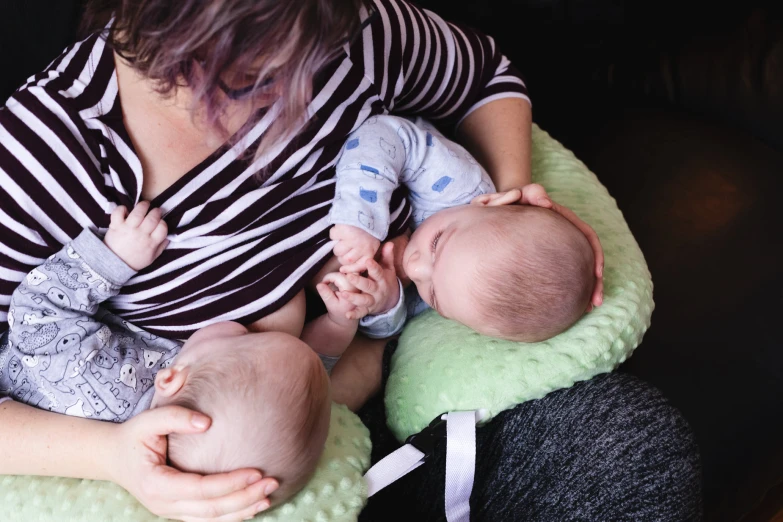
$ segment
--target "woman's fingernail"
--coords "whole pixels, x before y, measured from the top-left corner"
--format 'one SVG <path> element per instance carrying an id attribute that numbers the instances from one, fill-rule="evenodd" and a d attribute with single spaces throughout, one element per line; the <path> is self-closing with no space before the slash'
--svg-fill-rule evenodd
<path id="1" fill-rule="evenodd" d="M 270 501 L 269 500 L 265 500 L 256 504 L 255 509 L 256 513 L 258 513 L 267 509 L 270 505 Z"/>
<path id="2" fill-rule="evenodd" d="M 209 426 L 209 420 L 206 416 L 194 414 L 191 419 L 191 422 L 194 427 L 201 429 L 205 428 Z"/>
<path id="3" fill-rule="evenodd" d="M 250 476 L 249 476 L 247 480 L 247 485 L 251 485 L 256 483 L 262 479 L 262 475 L 260 474 L 254 474 Z"/>
<path id="4" fill-rule="evenodd" d="M 264 492 L 266 496 L 268 496 L 278 489 L 279 485 L 276 483 L 270 483 L 266 488 Z"/>

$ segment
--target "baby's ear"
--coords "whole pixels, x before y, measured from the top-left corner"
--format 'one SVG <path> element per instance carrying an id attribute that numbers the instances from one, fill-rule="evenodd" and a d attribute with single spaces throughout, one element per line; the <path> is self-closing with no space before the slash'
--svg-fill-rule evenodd
<path id="1" fill-rule="evenodd" d="M 186 380 L 188 371 L 186 366 L 176 365 L 161 370 L 156 374 L 155 383 L 156 394 L 159 394 L 163 397 L 170 398 L 180 391 L 184 385 Z"/>
<path id="2" fill-rule="evenodd" d="M 521 191 L 518 189 L 511 189 L 513 190 L 502 192 L 479 195 L 472 199 L 470 204 L 481 206 L 501 206 L 513 204 L 519 202 L 521 197 Z"/>

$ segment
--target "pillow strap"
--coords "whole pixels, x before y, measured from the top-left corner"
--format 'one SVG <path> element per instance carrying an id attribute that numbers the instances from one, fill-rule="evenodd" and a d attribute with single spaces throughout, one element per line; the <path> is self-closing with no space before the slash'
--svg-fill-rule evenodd
<path id="1" fill-rule="evenodd" d="M 445 437 L 447 443 L 445 497 L 445 511 L 448 522 L 470 522 L 470 507 L 469 502 L 474 480 L 476 447 L 476 424 L 487 417 L 486 410 L 474 410 L 448 413 L 438 416 L 422 431 L 409 437 L 404 445 L 375 464 L 365 475 L 369 497 L 423 464 L 433 452 L 435 443 Z"/>
<path id="2" fill-rule="evenodd" d="M 445 491 L 445 514 L 448 522 L 470 522 L 470 498 L 474 481 L 476 453 L 476 424 L 479 420 L 477 411 L 450 412 L 447 416 L 447 445 Z"/>

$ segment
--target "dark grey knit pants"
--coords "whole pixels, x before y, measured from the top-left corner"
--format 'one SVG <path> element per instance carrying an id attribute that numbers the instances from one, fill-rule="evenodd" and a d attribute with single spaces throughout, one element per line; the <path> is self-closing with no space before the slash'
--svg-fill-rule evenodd
<path id="1" fill-rule="evenodd" d="M 549 394 L 540 400 L 530 401 L 500 414 L 487 425 L 477 430 L 476 478 L 470 504 L 473 521 L 503 522 L 508 521 L 688 521 L 701 519 L 701 481 L 698 451 L 687 423 L 656 389 L 632 376 L 615 371 Z M 413 520 L 444 521 L 445 444 L 439 443 L 434 454 L 424 465 L 372 497 L 359 519 L 363 522 Z M 400 446 L 385 426 L 383 404 L 379 396 L 366 405 L 359 415 L 371 430 L 373 442 L 373 463 Z"/>

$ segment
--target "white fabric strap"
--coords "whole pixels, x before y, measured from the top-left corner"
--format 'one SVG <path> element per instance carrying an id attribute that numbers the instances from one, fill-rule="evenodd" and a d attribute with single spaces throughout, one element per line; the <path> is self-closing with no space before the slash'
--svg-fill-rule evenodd
<path id="1" fill-rule="evenodd" d="M 451 412 L 446 416 L 447 428 L 447 443 L 445 493 L 445 514 L 448 522 L 470 522 L 470 507 L 469 503 L 474 481 L 476 454 L 476 423 L 479 419 L 476 411 Z"/>
<path id="2" fill-rule="evenodd" d="M 446 459 L 445 510 L 448 522 L 470 522 L 470 507 L 469 502 L 474 481 L 476 453 L 476 424 L 488 418 L 488 410 L 481 409 L 476 411 L 454 412 L 443 415 L 441 419 L 446 421 L 447 452 Z M 374 465 L 364 476 L 367 484 L 369 497 L 423 464 L 426 455 L 411 444 L 405 444 Z"/>
<path id="3" fill-rule="evenodd" d="M 385 457 L 374 465 L 364 476 L 368 489 L 368 497 L 372 496 L 379 491 L 400 478 L 423 464 L 424 454 L 413 446 L 408 443 Z"/>

